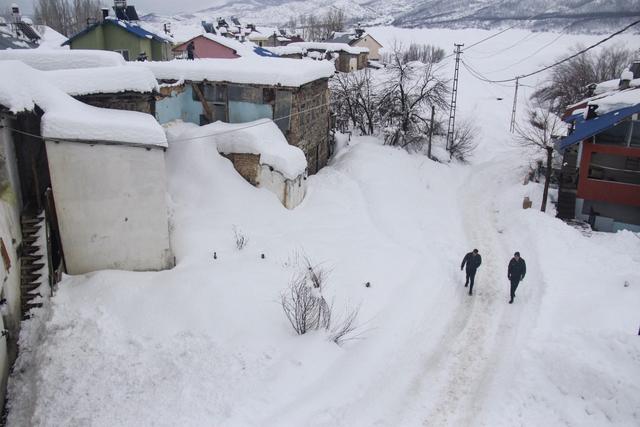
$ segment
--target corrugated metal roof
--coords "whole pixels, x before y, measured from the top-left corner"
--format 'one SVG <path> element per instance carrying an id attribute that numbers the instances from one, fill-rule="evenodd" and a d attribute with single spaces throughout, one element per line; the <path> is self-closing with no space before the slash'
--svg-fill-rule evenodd
<path id="1" fill-rule="evenodd" d="M 609 128 L 614 126 L 624 119 L 636 113 L 640 112 L 640 104 L 624 108 L 606 113 L 587 120 L 583 118 L 577 118 L 575 121 L 575 128 L 573 133 L 559 141 L 559 146 L 561 150 L 580 142 L 597 134 Z"/>

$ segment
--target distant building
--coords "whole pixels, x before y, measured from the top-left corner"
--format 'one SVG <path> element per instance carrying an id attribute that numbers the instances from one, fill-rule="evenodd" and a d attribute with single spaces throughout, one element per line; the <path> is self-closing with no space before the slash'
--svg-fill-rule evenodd
<path id="1" fill-rule="evenodd" d="M 327 42 L 336 43 L 345 43 L 351 46 L 367 48 L 369 51 L 368 59 L 375 61 L 379 61 L 381 59 L 379 50 L 384 46 L 376 40 L 373 36 L 361 28 L 356 28 L 353 33 L 335 33 L 331 39 L 326 40 Z"/>
<path id="2" fill-rule="evenodd" d="M 569 108 L 563 119 L 572 125 L 572 132 L 558 143 L 563 155 L 563 163 L 558 194 L 558 217 L 565 219 L 577 219 L 589 222 L 593 229 L 601 231 L 615 231 L 625 228 L 640 233 L 640 62 L 635 62 L 622 76 L 619 81 L 605 82 L 597 87 L 595 92 L 604 92 Z"/>
<path id="3" fill-rule="evenodd" d="M 333 62 L 337 71 L 348 73 L 366 68 L 368 63 L 369 50 L 365 47 L 353 47 L 345 43 L 313 42 L 296 42 L 286 45 L 289 47 L 297 47 L 306 50 L 307 56 L 316 59 L 324 60 L 325 59 Z"/>
<path id="4" fill-rule="evenodd" d="M 164 36 L 158 35 L 139 26 L 137 13 L 134 6 L 127 5 L 125 0 L 115 0 L 114 10 L 117 16 L 110 18 L 108 9 L 103 9 L 103 18 L 101 22 L 95 23 L 68 39 L 63 45 L 68 45 L 73 49 L 97 49 L 114 51 L 119 53 L 128 61 L 134 61 L 143 56 L 150 60 L 157 61 L 163 61 L 171 59 L 171 40 Z"/>

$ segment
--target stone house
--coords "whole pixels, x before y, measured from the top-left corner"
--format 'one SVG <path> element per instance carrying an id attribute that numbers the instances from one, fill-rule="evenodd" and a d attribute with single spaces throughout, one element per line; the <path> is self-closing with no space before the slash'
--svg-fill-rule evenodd
<path id="1" fill-rule="evenodd" d="M 345 43 L 353 47 L 360 47 L 367 48 L 369 52 L 368 60 L 379 61 L 380 59 L 380 49 L 384 46 L 376 40 L 373 36 L 361 28 L 356 28 L 354 32 L 350 33 L 335 33 L 333 37 L 326 42 L 337 43 Z"/>
<path id="2" fill-rule="evenodd" d="M 220 121 L 230 123 L 244 123 L 266 118 L 274 121 L 291 145 L 298 147 L 304 152 L 307 159 L 309 174 L 313 174 L 326 165 L 331 151 L 329 133 L 330 128 L 328 79 L 334 72 L 331 63 L 274 58 L 244 57 L 232 61 L 211 59 L 199 61 L 175 61 L 171 63 L 145 63 L 140 65 L 150 69 L 161 84 L 161 95 L 156 104 L 156 116 L 161 124 L 177 119 L 201 125 Z"/>
<path id="3" fill-rule="evenodd" d="M 337 71 L 348 73 L 366 68 L 369 56 L 369 50 L 365 47 L 353 47 L 345 43 L 313 42 L 297 42 L 287 45 L 291 47 L 298 47 L 303 49 L 307 52 L 307 56 L 317 59 L 325 59 L 333 61 Z"/>

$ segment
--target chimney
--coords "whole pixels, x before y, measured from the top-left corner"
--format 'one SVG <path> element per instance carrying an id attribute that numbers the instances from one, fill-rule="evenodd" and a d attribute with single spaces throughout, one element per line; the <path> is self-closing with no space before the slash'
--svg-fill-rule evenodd
<path id="1" fill-rule="evenodd" d="M 14 23 L 18 23 L 21 22 L 21 18 L 19 6 L 17 4 L 13 3 L 11 6 L 12 14 L 14 22 Z"/>
<path id="2" fill-rule="evenodd" d="M 108 18 L 109 14 L 109 9 L 107 8 L 101 8 L 102 16 L 103 21 Z"/>
<path id="3" fill-rule="evenodd" d="M 628 89 L 630 87 L 630 83 L 634 78 L 634 74 L 632 71 L 628 70 L 624 70 L 621 75 L 618 88 L 620 90 Z"/>
<path id="4" fill-rule="evenodd" d="M 359 26 L 355 29 L 357 39 L 358 38 L 360 38 L 364 35 L 365 31 L 364 29 Z"/>
<path id="5" fill-rule="evenodd" d="M 170 34 L 171 32 L 171 23 L 168 22 L 163 24 L 163 27 L 165 34 Z"/>

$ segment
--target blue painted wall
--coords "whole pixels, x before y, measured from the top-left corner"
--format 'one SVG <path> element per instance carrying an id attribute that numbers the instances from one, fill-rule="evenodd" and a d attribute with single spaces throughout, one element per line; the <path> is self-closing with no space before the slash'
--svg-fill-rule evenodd
<path id="1" fill-rule="evenodd" d="M 178 94 L 172 93 L 171 97 L 164 98 L 156 103 L 156 117 L 161 125 L 174 120 L 180 119 L 186 122 L 194 123 L 200 125 L 200 115 L 203 114 L 203 108 L 201 102 L 193 100 L 192 86 L 186 86 L 184 91 Z"/>

